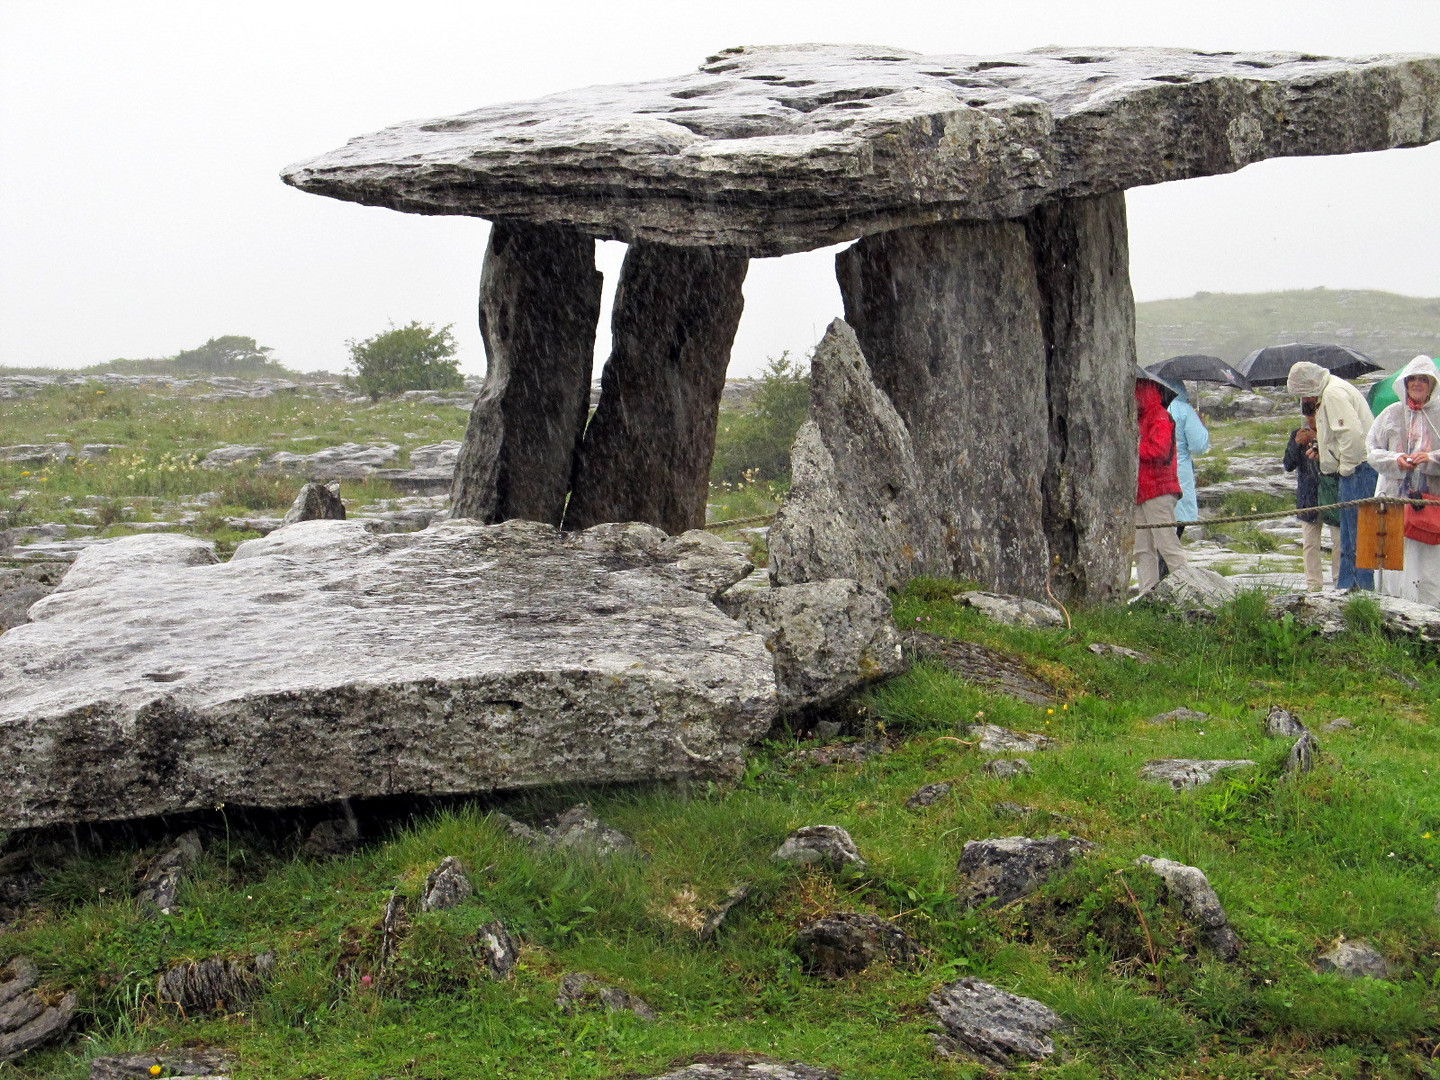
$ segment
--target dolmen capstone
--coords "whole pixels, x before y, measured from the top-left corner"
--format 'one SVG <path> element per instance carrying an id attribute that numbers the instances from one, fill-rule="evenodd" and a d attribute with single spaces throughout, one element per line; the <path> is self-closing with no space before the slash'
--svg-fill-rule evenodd
<path id="1" fill-rule="evenodd" d="M 580 529 L 605 521 L 644 520 L 675 534 L 701 526 L 720 398 L 749 260 L 857 241 L 836 257 L 845 321 L 867 369 L 854 365 L 831 395 L 859 402 L 868 378 L 888 404 L 858 428 L 894 460 L 874 463 L 857 480 L 895 480 L 884 529 L 865 531 L 867 512 L 836 518 L 870 552 L 899 551 L 878 576 L 933 574 L 973 579 L 998 593 L 1102 599 L 1122 596 L 1128 575 L 1137 440 L 1133 404 L 1134 327 L 1124 195 L 1127 188 L 1234 171 L 1269 157 L 1358 153 L 1425 144 L 1440 138 L 1440 57 L 1413 55 L 1356 58 L 1135 48 L 1047 49 L 993 56 L 927 55 L 890 47 L 821 44 L 725 49 L 677 78 L 590 88 L 390 127 L 282 171 L 284 182 L 321 195 L 414 213 L 482 216 L 494 222 L 480 280 L 480 319 L 489 365 L 461 450 L 452 490 L 456 514 L 493 522 L 518 517 Z M 610 322 L 612 346 L 594 416 L 586 419 L 602 282 L 593 262 L 597 238 L 628 242 Z M 812 553 L 779 575 L 839 574 Z M 813 463 L 836 446 L 815 432 L 800 448 Z M 820 535 L 814 547 L 845 562 L 841 541 Z"/>
<path id="2" fill-rule="evenodd" d="M 30 608 L 30 621 L 0 635 L 0 829 L 131 818 L 229 805 L 280 808 L 380 795 L 466 793 L 550 785 L 733 776 L 780 710 L 803 709 L 843 690 L 834 666 L 812 679 L 795 657 L 844 654 L 855 663 L 852 687 L 898 670 L 901 652 L 887 601 L 853 585 L 805 593 L 799 643 L 781 627 L 732 619 L 715 599 L 754 568 L 730 546 L 703 531 L 672 537 L 645 523 L 607 524 L 568 534 L 542 523 L 450 520 L 415 533 L 371 534 L 360 521 L 311 520 L 241 543 L 230 562 L 218 563 L 210 543 L 177 534 L 142 534 L 85 549 L 53 593 Z"/>

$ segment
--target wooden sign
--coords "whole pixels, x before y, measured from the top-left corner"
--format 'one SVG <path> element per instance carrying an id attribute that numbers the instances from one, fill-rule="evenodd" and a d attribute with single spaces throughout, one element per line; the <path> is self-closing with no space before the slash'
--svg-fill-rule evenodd
<path id="1" fill-rule="evenodd" d="M 1358 506 L 1358 524 L 1356 566 L 1362 569 L 1400 570 L 1404 568 L 1404 506 L 1380 503 Z"/>

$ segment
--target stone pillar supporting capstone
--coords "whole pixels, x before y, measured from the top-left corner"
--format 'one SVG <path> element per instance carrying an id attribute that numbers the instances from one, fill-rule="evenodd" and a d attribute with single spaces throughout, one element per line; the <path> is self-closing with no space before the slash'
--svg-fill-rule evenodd
<path id="1" fill-rule="evenodd" d="M 1056 594 L 1100 599 L 1116 594 L 1128 559 L 1134 487 L 1133 382 L 1134 347 L 1133 302 L 1129 288 L 1123 193 L 1049 205 L 1020 220 L 919 226 L 866 236 L 836 258 L 845 312 L 878 382 L 910 429 L 917 463 L 943 524 L 946 563 L 926 570 L 977 580 L 993 588 L 1044 598 L 1052 573 Z"/>
<path id="2" fill-rule="evenodd" d="M 621 272 L 612 315 L 612 352 L 603 373 L 600 402 L 587 428 L 564 524 L 567 529 L 582 529 L 601 522 L 641 520 L 674 534 L 703 525 L 719 408 L 730 351 L 743 306 L 742 288 L 749 260 L 703 248 L 685 248 L 639 241 L 630 244 Z"/>
<path id="3" fill-rule="evenodd" d="M 594 265 L 594 239 L 569 228 L 498 220 L 492 227 L 481 277 L 479 320 L 488 360 L 484 386 L 471 414 L 452 485 L 452 516 L 496 522 L 517 518 L 560 525 L 588 412 L 595 337 L 600 311 L 602 276 Z"/>

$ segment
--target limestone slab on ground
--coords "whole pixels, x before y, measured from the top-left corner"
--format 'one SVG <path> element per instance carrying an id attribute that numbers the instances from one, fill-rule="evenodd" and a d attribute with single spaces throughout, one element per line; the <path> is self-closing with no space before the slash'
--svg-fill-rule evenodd
<path id="1" fill-rule="evenodd" d="M 85 552 L 55 592 L 31 609 L 31 622 L 0 636 L 0 828 L 130 818 L 229 804 L 280 807 L 362 796 L 472 792 L 579 781 L 602 782 L 726 775 L 740 769 L 744 747 L 767 730 L 776 712 L 776 676 L 761 637 L 721 613 L 710 598 L 749 572 L 749 562 L 723 547 L 637 525 L 610 525 L 567 536 L 538 523 L 447 522 L 418 533 L 375 535 L 353 520 L 294 524 L 240 546 L 230 563 L 214 563 L 207 544 L 180 536 L 136 536 Z"/>
<path id="2" fill-rule="evenodd" d="M 416 213 L 473 215 L 570 226 L 599 238 L 713 246 L 764 256 L 809 249 L 888 229 L 941 221 L 1017 218 L 1050 199 L 1098 195 L 1165 181 L 1229 172 L 1269 157 L 1363 152 L 1430 142 L 1440 135 L 1440 57 L 1406 56 L 1339 59 L 1292 53 L 1210 53 L 1154 48 L 1052 48 L 993 56 L 933 55 L 876 45 L 807 44 L 726 48 L 688 74 L 644 82 L 577 89 L 529 101 L 491 105 L 455 116 L 403 123 L 350 141 L 345 147 L 283 170 L 285 182 L 317 194 Z"/>

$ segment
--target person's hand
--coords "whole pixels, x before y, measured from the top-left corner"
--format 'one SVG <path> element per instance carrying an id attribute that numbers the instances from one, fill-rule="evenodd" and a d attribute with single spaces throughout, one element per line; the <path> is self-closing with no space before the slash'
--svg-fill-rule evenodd
<path id="1" fill-rule="evenodd" d="M 1306 449 L 1305 454 L 1308 459 L 1313 460 L 1318 460 L 1318 448 L 1312 445 Z"/>
<path id="2" fill-rule="evenodd" d="M 1402 471 L 1411 471 L 1416 468 L 1418 462 L 1416 458 L 1424 459 L 1426 455 L 1418 455 L 1400 454 L 1397 459 L 1397 463 Z"/>

